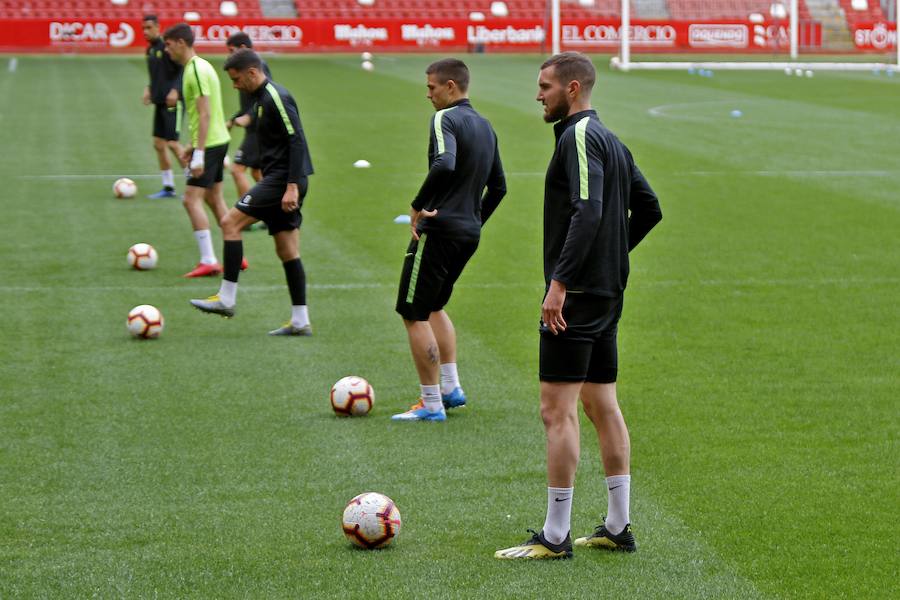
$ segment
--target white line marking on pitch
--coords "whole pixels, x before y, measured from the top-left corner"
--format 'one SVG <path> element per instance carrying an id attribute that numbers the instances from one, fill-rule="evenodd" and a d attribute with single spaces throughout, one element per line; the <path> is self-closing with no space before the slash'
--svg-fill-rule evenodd
<path id="1" fill-rule="evenodd" d="M 886 177 L 900 175 L 900 171 L 882 170 L 754 170 L 747 171 L 695 171 L 683 173 L 686 175 L 695 176 L 720 176 L 743 175 L 772 176 L 829 177 L 865 176 Z"/>
<path id="2" fill-rule="evenodd" d="M 18 61 L 16 57 L 12 57 L 9 61 L 8 66 L 8 71 L 11 73 L 15 73 L 17 70 Z"/>
<path id="3" fill-rule="evenodd" d="M 760 286 L 810 287 L 840 285 L 889 285 L 900 284 L 900 277 L 874 278 L 849 278 L 796 279 L 746 279 L 740 280 L 718 279 L 706 279 L 697 281 L 677 280 L 642 281 L 634 286 L 641 288 L 690 286 L 713 287 Z M 207 288 L 188 286 L 183 287 L 163 286 L 70 286 L 62 284 L 58 286 L 0 286 L 0 292 L 43 292 L 64 290 L 69 291 L 98 292 L 174 292 L 195 293 Z M 307 288 L 317 290 L 393 289 L 397 286 L 393 283 L 362 282 L 358 283 L 333 283 L 309 284 Z M 519 284 L 499 282 L 495 283 L 483 283 L 459 284 L 455 287 L 466 289 L 522 289 L 538 291 L 543 287 L 539 284 Z M 284 291 L 285 285 L 243 285 L 239 288 L 244 292 L 255 292 Z"/>
<path id="4" fill-rule="evenodd" d="M 19 179 L 32 180 L 83 180 L 106 179 L 116 179 L 123 176 L 121 173 L 119 174 L 83 174 L 31 175 L 22 175 L 18 177 Z M 159 173 L 155 174 L 126 175 L 132 179 L 146 179 L 159 178 Z"/>

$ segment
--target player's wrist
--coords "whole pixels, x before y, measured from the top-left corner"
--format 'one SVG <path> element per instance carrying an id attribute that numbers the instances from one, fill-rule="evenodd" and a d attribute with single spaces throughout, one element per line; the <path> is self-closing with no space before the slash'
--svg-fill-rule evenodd
<path id="1" fill-rule="evenodd" d="M 204 166 L 205 153 L 203 149 L 193 149 L 190 165 L 191 170 L 192 169 Z"/>

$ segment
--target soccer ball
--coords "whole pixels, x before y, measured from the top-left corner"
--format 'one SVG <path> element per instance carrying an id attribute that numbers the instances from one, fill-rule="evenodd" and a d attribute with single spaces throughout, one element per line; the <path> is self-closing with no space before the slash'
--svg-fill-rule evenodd
<path id="1" fill-rule="evenodd" d="M 367 549 L 373 549 L 387 546 L 399 534 L 401 527 L 401 517 L 399 511 L 393 501 L 388 497 L 382 494 L 374 492 L 367 492 L 354 497 L 347 505 L 343 512 L 342 525 L 345 536 L 355 545 Z"/>
<path id="2" fill-rule="evenodd" d="M 330 397 L 332 407 L 335 413 L 341 416 L 362 416 L 368 413 L 372 408 L 375 396 L 373 388 L 364 378 L 355 376 L 347 376 L 335 383 L 331 390 Z"/>
<path id="3" fill-rule="evenodd" d="M 116 180 L 113 186 L 114 197 L 122 199 L 133 198 L 137 192 L 137 186 L 133 180 L 126 178 L 121 178 Z"/>
<path id="4" fill-rule="evenodd" d="M 130 247 L 127 256 L 128 264 L 133 268 L 137 270 L 148 270 L 156 267 L 158 259 L 158 255 L 156 251 L 151 245 L 144 243 L 138 243 Z"/>
<path id="5" fill-rule="evenodd" d="M 155 307 L 151 305 L 140 305 L 135 307 L 129 312 L 127 322 L 127 327 L 132 336 L 142 339 L 151 339 L 159 337 L 164 327 L 164 320 L 160 311 Z"/>

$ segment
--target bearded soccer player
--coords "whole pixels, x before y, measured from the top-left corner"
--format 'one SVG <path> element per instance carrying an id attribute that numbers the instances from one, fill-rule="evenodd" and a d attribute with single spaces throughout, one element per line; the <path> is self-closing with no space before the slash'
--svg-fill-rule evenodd
<path id="1" fill-rule="evenodd" d="M 209 220 L 204 207 L 204 202 L 209 206 L 216 218 L 216 223 L 220 223 L 226 212 L 222 188 L 223 166 L 230 139 L 225 123 L 219 79 L 211 63 L 196 55 L 193 47 L 194 37 L 190 26 L 184 22 L 168 28 L 164 34 L 166 49 L 173 60 L 184 67 L 182 92 L 188 113 L 191 133 L 191 145 L 185 149 L 182 155 L 182 162 L 188 166 L 189 171 L 184 198 L 184 205 L 190 219 L 200 254 L 200 262 L 184 277 L 197 277 L 217 275 L 223 272 L 213 249 Z"/>
<path id="2" fill-rule="evenodd" d="M 449 58 L 434 62 L 426 69 L 428 96 L 436 111 L 431 124 L 429 151 L 429 172 L 411 206 L 411 240 L 404 262 L 396 307 L 405 325 L 413 358 L 420 382 L 420 400 L 407 411 L 393 416 L 394 421 L 446 421 L 446 409 L 464 406 L 467 401 L 459 382 L 455 328 L 444 308 L 449 300 L 455 283 L 478 246 L 482 227 L 507 192 L 496 136 L 489 122 L 473 108 L 468 98 L 469 70 L 461 60 Z"/>
<path id="3" fill-rule="evenodd" d="M 259 220 L 266 223 L 269 233 L 274 239 L 276 254 L 282 262 L 291 298 L 291 320 L 282 327 L 268 333 L 275 336 L 308 336 L 312 334 L 307 307 L 305 274 L 299 252 L 299 229 L 302 219 L 300 209 L 308 188 L 308 176 L 314 173 L 296 102 L 286 88 L 267 80 L 260 57 L 251 49 L 240 49 L 231 55 L 223 65 L 236 89 L 251 95 L 255 106 L 260 163 L 263 177 L 227 214 L 222 222 L 224 242 L 224 275 L 218 294 L 207 298 L 191 300 L 191 304 L 202 311 L 230 317 L 235 315 L 237 285 L 243 251 L 241 231 Z"/>
<path id="4" fill-rule="evenodd" d="M 249 168 L 254 181 L 258 182 L 262 176 L 260 168 L 258 143 L 256 135 L 256 124 L 252 114 L 254 103 L 253 96 L 247 92 L 239 91 L 239 110 L 225 123 L 230 131 L 235 126 L 244 127 L 244 138 L 229 168 L 235 183 L 239 198 L 243 197 L 249 190 L 251 185 L 246 172 Z M 226 47 L 230 55 L 243 48 L 252 49 L 253 44 L 249 35 L 244 32 L 238 32 L 231 35 L 226 42 Z M 266 62 L 260 57 L 262 71 L 268 80 L 272 80 L 271 72 Z"/>
<path id="5" fill-rule="evenodd" d="M 601 123 L 591 105 L 591 92 L 597 75 L 589 58 L 577 52 L 567 52 L 550 57 L 540 68 L 537 99 L 544 107 L 544 122 L 554 123 L 556 143 L 545 180 L 544 205 L 544 271 L 546 288 L 540 330 L 540 408 L 547 441 L 547 515 L 542 530 L 518 546 L 496 551 L 496 559 L 550 559 L 571 557 L 573 545 L 569 531 L 575 475 L 580 451 L 578 409 L 579 398 L 598 435 L 608 494 L 607 516 L 592 534 L 574 540 L 577 547 L 632 551 L 637 548 L 630 524 L 630 437 L 616 397 L 617 361 L 616 336 L 629 269 L 629 253 L 662 218 L 657 197 L 634 162 L 630 151 Z"/>
<path id="6" fill-rule="evenodd" d="M 171 58 L 165 50 L 165 44 L 160 34 L 160 27 L 158 19 L 155 15 L 145 15 L 142 20 L 142 30 L 148 44 L 146 55 L 150 83 L 145 88 L 143 95 L 143 104 L 154 106 L 153 134 L 153 145 L 156 152 L 162 179 L 162 190 L 147 197 L 155 199 L 176 197 L 173 171 L 167 151 L 171 151 L 179 162 L 183 150 L 179 142 L 183 103 L 179 100 L 183 68 Z"/>

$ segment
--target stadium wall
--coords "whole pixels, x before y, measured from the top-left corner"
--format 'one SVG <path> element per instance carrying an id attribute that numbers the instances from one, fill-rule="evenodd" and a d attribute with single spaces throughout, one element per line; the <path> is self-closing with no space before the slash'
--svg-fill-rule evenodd
<path id="1" fill-rule="evenodd" d="M 418 51 L 549 51 L 548 27 L 544 21 L 525 19 L 491 19 L 481 22 L 462 20 L 360 19 L 220 19 L 192 22 L 199 51 L 209 53 L 224 52 L 224 42 L 231 33 L 245 30 L 260 49 L 285 52 L 335 52 L 374 49 L 397 52 Z M 639 52 L 734 53 L 768 53 L 787 51 L 789 36 L 787 21 L 755 23 L 748 21 L 671 21 L 633 21 L 630 30 L 633 50 Z M 0 19 L 0 52 L 62 53 L 73 52 L 118 53 L 141 52 L 145 46 L 139 21 L 112 19 L 59 20 L 45 19 Z M 613 20 L 563 19 L 561 29 L 562 49 L 613 53 L 619 48 L 620 22 Z M 896 47 L 896 25 L 888 23 L 855 24 L 852 37 L 859 52 L 888 52 Z M 813 22 L 801 23 L 800 46 L 808 52 L 823 52 L 821 24 Z"/>

